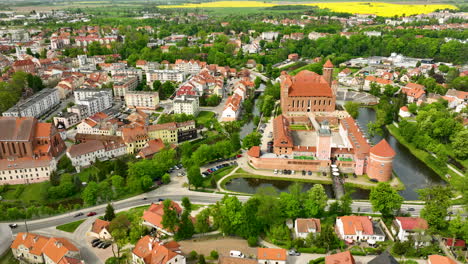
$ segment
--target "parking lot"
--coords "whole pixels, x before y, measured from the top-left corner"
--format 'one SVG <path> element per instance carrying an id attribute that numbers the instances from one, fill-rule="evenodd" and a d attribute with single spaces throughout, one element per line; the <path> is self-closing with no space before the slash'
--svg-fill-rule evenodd
<path id="1" fill-rule="evenodd" d="M 273 118 L 271 118 L 268 123 L 265 123 L 261 125 L 261 127 L 258 132 L 262 134 L 261 145 L 260 144 L 261 149 L 263 152 L 267 152 L 268 144 L 268 142 L 273 141 Z"/>
<path id="2" fill-rule="evenodd" d="M 109 243 L 109 246 L 106 248 L 99 248 L 99 246 L 93 247 L 92 245 L 92 241 L 96 238 L 92 237 L 87 237 L 88 248 L 93 251 L 93 252 L 102 262 L 103 263 L 109 258 L 113 256 L 112 247 L 115 247 L 115 245 Z M 117 249 L 118 248 L 114 248 L 115 252 Z"/>
<path id="3" fill-rule="evenodd" d="M 243 156 L 240 154 L 236 156 L 231 158 L 225 159 L 221 159 L 217 161 L 207 164 L 204 166 L 200 168 L 202 173 L 203 178 L 207 177 L 216 171 L 223 168 L 230 166 L 237 166 L 237 162 L 236 159 Z"/>

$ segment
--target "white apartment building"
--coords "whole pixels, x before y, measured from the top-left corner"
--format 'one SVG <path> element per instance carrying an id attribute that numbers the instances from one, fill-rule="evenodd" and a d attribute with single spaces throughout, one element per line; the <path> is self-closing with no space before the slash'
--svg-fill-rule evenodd
<path id="1" fill-rule="evenodd" d="M 173 101 L 173 109 L 175 114 L 180 114 L 184 113 L 188 115 L 190 115 L 197 116 L 199 112 L 199 97 L 197 96 L 183 95 L 184 96 L 176 97 Z"/>
<path id="2" fill-rule="evenodd" d="M 14 117 L 33 117 L 37 118 L 41 116 L 56 106 L 60 103 L 59 94 L 58 90 L 55 88 L 47 88 L 38 92 L 25 100 L 19 102 L 8 110 L 2 113 L 3 116 Z"/>
<path id="3" fill-rule="evenodd" d="M 142 69 L 132 68 L 121 68 L 117 69 L 113 69 L 111 70 L 111 74 L 112 76 L 117 75 L 124 75 L 130 77 L 137 77 L 138 81 L 140 82 L 142 79 L 143 75 L 143 71 Z"/>
<path id="4" fill-rule="evenodd" d="M 42 157 L 38 159 L 28 158 L 24 158 L 18 159 L 11 161 L 4 159 L 0 160 L 0 185 L 11 184 L 23 184 L 36 183 L 45 181 L 49 180 L 50 173 L 56 170 L 56 159 L 49 157 Z"/>
<path id="5" fill-rule="evenodd" d="M 138 78 L 136 77 L 130 77 L 118 78 L 114 76 L 114 83 L 113 87 L 114 95 L 117 98 L 124 99 L 126 94 L 128 91 L 132 91 L 136 89 L 138 85 Z"/>
<path id="6" fill-rule="evenodd" d="M 74 91 L 75 100 L 75 104 L 80 105 L 85 105 L 88 109 L 88 114 L 93 115 L 106 109 L 110 108 L 112 105 L 112 91 L 108 89 L 95 90 L 93 89 L 79 89 Z"/>
<path id="7" fill-rule="evenodd" d="M 147 110 L 154 110 L 158 107 L 159 101 L 159 96 L 158 92 L 144 91 L 128 91 L 125 95 L 125 101 L 128 108 L 133 108 Z"/>
<path id="8" fill-rule="evenodd" d="M 126 146 L 123 141 L 119 142 L 112 142 L 115 144 L 106 144 L 101 141 L 97 140 L 91 140 L 84 143 L 73 145 L 69 147 L 66 153 L 75 168 L 80 172 L 80 168 L 89 166 L 98 159 L 102 161 L 125 155 L 126 153 Z"/>
<path id="9" fill-rule="evenodd" d="M 178 82 L 182 82 L 184 81 L 186 76 L 185 73 L 179 70 L 154 70 L 152 71 L 148 71 L 146 74 L 147 86 L 148 84 L 151 88 L 153 83 L 156 79 L 162 82 L 171 81 Z"/>

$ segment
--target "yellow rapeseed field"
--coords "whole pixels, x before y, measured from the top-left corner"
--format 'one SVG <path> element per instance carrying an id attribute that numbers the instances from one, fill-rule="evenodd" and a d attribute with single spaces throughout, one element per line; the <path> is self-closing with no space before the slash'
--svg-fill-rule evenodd
<path id="1" fill-rule="evenodd" d="M 366 2 L 330 2 L 326 3 L 298 3 L 298 5 L 304 5 L 317 6 L 321 8 L 328 8 L 333 11 L 340 12 L 367 14 L 373 14 L 388 17 L 406 15 L 412 15 L 425 13 L 429 13 L 438 9 L 456 9 L 454 5 L 442 4 L 425 5 L 421 4 L 396 4 L 377 2 L 372 3 Z M 270 7 L 278 5 L 274 3 L 266 3 L 258 1 L 217 1 L 215 2 L 208 2 L 197 4 L 169 5 L 159 6 L 161 8 L 224 8 L 247 7 Z"/>

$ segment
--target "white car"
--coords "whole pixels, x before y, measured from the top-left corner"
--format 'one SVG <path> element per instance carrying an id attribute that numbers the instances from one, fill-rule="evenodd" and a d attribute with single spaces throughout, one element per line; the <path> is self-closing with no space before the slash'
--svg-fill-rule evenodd
<path id="1" fill-rule="evenodd" d="M 233 257 L 241 258 L 245 258 L 244 254 L 242 252 L 235 250 L 231 250 L 230 252 L 230 256 Z"/>
<path id="2" fill-rule="evenodd" d="M 277 174 L 278 173 L 278 169 L 275 169 L 274 172 L 274 174 Z"/>

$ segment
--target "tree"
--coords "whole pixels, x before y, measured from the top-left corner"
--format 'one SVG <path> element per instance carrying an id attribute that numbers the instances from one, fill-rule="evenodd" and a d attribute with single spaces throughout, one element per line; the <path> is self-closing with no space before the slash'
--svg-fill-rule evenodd
<path id="1" fill-rule="evenodd" d="M 201 254 L 198 256 L 198 260 L 197 264 L 206 264 L 205 258 L 203 254 Z"/>
<path id="2" fill-rule="evenodd" d="M 352 213 L 352 209 L 351 207 L 352 203 L 352 199 L 349 192 L 348 192 L 339 199 L 340 203 L 339 204 L 340 214 L 343 215 L 348 215 Z"/>
<path id="3" fill-rule="evenodd" d="M 112 187 L 114 192 L 114 198 L 115 198 L 119 197 L 124 194 L 125 188 L 125 183 L 124 178 L 118 175 L 113 175 L 111 178 Z"/>
<path id="4" fill-rule="evenodd" d="M 355 102 L 349 101 L 347 101 L 344 106 L 346 110 L 350 115 L 352 117 L 355 119 L 359 116 L 359 110 L 360 104 Z"/>
<path id="5" fill-rule="evenodd" d="M 272 95 L 266 95 L 263 97 L 262 108 L 261 110 L 265 116 L 271 116 L 271 112 L 273 111 L 275 105 L 275 101 Z"/>
<path id="6" fill-rule="evenodd" d="M 104 220 L 108 221 L 112 221 L 115 217 L 115 212 L 113 206 L 109 203 L 106 208 L 105 214 L 104 216 Z"/>
<path id="7" fill-rule="evenodd" d="M 448 230 L 452 237 L 453 244 L 448 246 L 452 247 L 452 250 L 455 243 L 456 239 L 460 237 L 461 239 L 463 236 L 463 227 L 464 225 L 462 220 L 460 214 L 458 214 L 449 222 L 448 229 Z"/>
<path id="8" fill-rule="evenodd" d="M 187 172 L 187 176 L 190 184 L 192 185 L 197 189 L 202 186 L 203 186 L 203 178 L 200 172 L 200 168 L 197 166 L 191 166 Z"/>
<path id="9" fill-rule="evenodd" d="M 72 173 L 76 171 L 75 170 L 74 166 L 73 166 L 71 161 L 68 157 L 67 155 L 63 155 L 63 156 L 59 161 L 57 165 L 57 169 L 59 170 L 63 170 L 66 172 Z"/>
<path id="10" fill-rule="evenodd" d="M 128 243 L 128 234 L 131 224 L 126 215 L 125 214 L 121 214 L 116 217 L 110 222 L 109 229 L 110 232 L 113 240 L 117 246 L 117 254 L 113 251 L 115 257 L 120 258 L 120 252 L 123 247 Z M 113 246 L 111 250 L 114 250 Z"/>
<path id="11" fill-rule="evenodd" d="M 239 150 L 241 147 L 240 134 L 237 132 L 236 132 L 231 135 L 231 140 L 230 140 L 232 145 L 232 149 L 235 151 Z"/>
<path id="12" fill-rule="evenodd" d="M 171 179 L 169 174 L 167 173 L 163 175 L 162 179 L 161 179 L 164 184 L 167 184 L 171 182 Z"/>
<path id="13" fill-rule="evenodd" d="M 451 142 L 452 146 L 453 152 L 458 159 L 464 160 L 468 158 L 468 129 L 464 129 L 453 135 L 452 144 Z"/>
<path id="14" fill-rule="evenodd" d="M 188 197 L 183 197 L 182 200 L 182 205 L 184 209 L 184 211 L 188 211 L 190 213 L 192 210 L 192 205 Z"/>
<path id="15" fill-rule="evenodd" d="M 393 214 L 395 210 L 399 210 L 404 199 L 399 195 L 397 191 L 392 188 L 389 183 L 383 182 L 379 182 L 377 186 L 376 186 L 371 190 L 369 199 L 372 205 L 373 211 L 379 211 L 383 217 L 389 217 Z"/>
<path id="16" fill-rule="evenodd" d="M 206 208 L 196 215 L 196 219 L 194 228 L 197 233 L 207 233 L 210 229 L 209 216 L 210 218 L 210 210 L 207 208 Z"/>
<path id="17" fill-rule="evenodd" d="M 176 234 L 175 233 L 175 238 L 176 240 L 185 239 L 191 238 L 195 232 L 195 229 L 192 221 L 190 218 L 190 211 L 186 210 L 185 209 L 181 216 L 179 227 Z"/>
<path id="18" fill-rule="evenodd" d="M 82 193 L 82 198 L 85 204 L 89 205 L 93 205 L 96 204 L 99 192 L 99 188 L 97 183 L 93 181 L 89 182 L 85 188 Z"/>
<path id="19" fill-rule="evenodd" d="M 423 189 L 418 190 L 420 200 L 424 201 L 425 205 L 420 214 L 422 218 L 423 218 L 428 222 L 430 230 L 434 231 L 446 229 L 447 225 L 447 221 L 445 219 L 448 214 L 448 209 L 451 205 L 452 191 L 449 187 L 438 185 L 436 185 L 431 187 Z"/>
<path id="20" fill-rule="evenodd" d="M 161 224 L 162 224 L 164 228 L 168 230 L 173 234 L 179 224 L 179 220 L 177 214 L 176 208 L 173 205 L 171 200 L 165 200 L 163 203 L 164 207 L 163 209 L 164 213 Z"/>
<path id="21" fill-rule="evenodd" d="M 261 134 L 257 132 L 253 132 L 249 134 L 245 136 L 245 137 L 242 141 L 242 147 L 245 149 L 249 149 L 253 146 L 259 146 L 261 142 Z"/>
<path id="22" fill-rule="evenodd" d="M 29 74 L 27 76 L 27 82 L 29 87 L 35 92 L 37 92 L 41 90 L 45 87 L 40 77 L 35 75 Z"/>
<path id="23" fill-rule="evenodd" d="M 306 197 L 303 203 L 305 213 L 306 217 L 320 217 L 324 211 L 327 205 L 328 197 L 325 191 L 323 186 L 320 184 L 316 184 L 306 193 Z"/>

